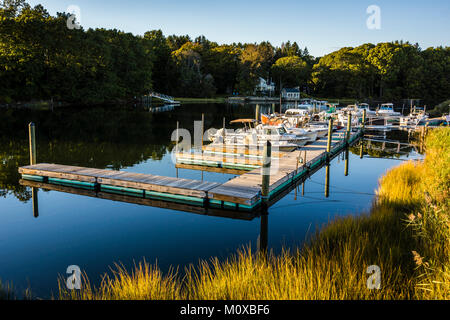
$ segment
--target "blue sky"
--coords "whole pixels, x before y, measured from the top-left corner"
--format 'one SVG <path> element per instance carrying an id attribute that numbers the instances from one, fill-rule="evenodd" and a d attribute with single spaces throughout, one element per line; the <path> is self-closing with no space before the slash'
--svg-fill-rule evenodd
<path id="1" fill-rule="evenodd" d="M 32 5 L 41 4 L 53 15 L 57 12 L 65 12 L 70 5 L 79 6 L 81 13 L 81 24 L 85 29 L 98 27 L 113 28 L 142 35 L 146 30 L 161 29 L 165 35 L 176 34 L 188 34 L 193 38 L 203 34 L 210 40 L 220 43 L 269 41 L 274 45 L 279 45 L 284 41 L 295 41 L 302 47 L 308 47 L 310 53 L 315 56 L 320 56 L 346 46 L 355 46 L 369 42 L 374 43 L 397 40 L 409 41 L 413 43 L 418 42 L 422 48 L 441 45 L 450 47 L 450 0 L 406 1 L 402 0 L 390 1 L 372 0 L 368 1 L 360 0 L 312 0 L 307 1 L 277 0 L 269 1 L 265 0 L 255 1 L 251 0 L 205 1 L 154 0 L 142 1 L 130 0 L 126 1 L 110 0 L 27 0 Z M 369 30 L 365 24 L 369 16 L 365 11 L 369 5 L 377 5 L 381 11 L 381 30 Z"/>

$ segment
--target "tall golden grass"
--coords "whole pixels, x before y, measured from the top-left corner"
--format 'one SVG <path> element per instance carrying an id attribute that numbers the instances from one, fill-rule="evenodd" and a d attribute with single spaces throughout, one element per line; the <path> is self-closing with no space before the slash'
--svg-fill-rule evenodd
<path id="1" fill-rule="evenodd" d="M 252 253 L 248 247 L 225 261 L 220 261 L 216 258 L 200 262 L 198 266 L 191 266 L 181 273 L 174 269 L 164 276 L 158 267 L 141 261 L 131 272 L 116 264 L 111 275 L 105 275 L 99 287 L 92 286 L 84 276 L 82 290 L 68 291 L 61 281 L 59 299 L 203 299 L 207 300 L 222 299 L 450 299 L 450 235 L 449 208 L 450 128 L 431 130 L 426 142 L 427 146 L 426 160 L 422 162 L 409 161 L 387 172 L 380 180 L 376 199 L 370 212 L 357 217 L 341 218 L 331 222 L 309 240 L 302 248 L 276 255 L 269 253 L 265 255 Z M 381 288 L 369 290 L 367 286 L 368 275 L 365 271 L 369 265 L 378 265 L 381 269 Z"/>

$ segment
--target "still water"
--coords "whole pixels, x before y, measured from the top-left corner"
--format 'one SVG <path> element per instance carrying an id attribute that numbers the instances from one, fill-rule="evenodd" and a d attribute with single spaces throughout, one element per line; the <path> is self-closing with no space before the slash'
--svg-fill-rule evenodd
<path id="1" fill-rule="evenodd" d="M 244 246 L 249 246 L 256 251 L 261 219 L 244 220 L 202 215 L 168 209 L 138 205 L 53 191 L 38 190 L 39 217 L 35 218 L 32 211 L 31 189 L 20 185 L 18 167 L 29 163 L 27 124 L 32 120 L 36 125 L 38 162 L 44 162 L 98 168 L 103 168 L 176 177 L 176 170 L 171 157 L 174 146 L 170 138 L 178 120 L 181 127 L 193 132 L 194 122 L 201 120 L 201 114 L 205 113 L 205 128 L 221 128 L 223 116 L 228 120 L 246 117 L 254 117 L 255 109 L 252 105 L 187 104 L 165 112 L 155 112 L 143 107 L 64 108 L 51 111 L 0 109 L 0 279 L 4 282 L 12 282 L 18 292 L 30 287 L 34 296 L 47 297 L 57 293 L 57 275 L 64 276 L 68 265 L 78 265 L 89 277 L 92 283 L 98 283 L 101 275 L 117 262 L 129 267 L 143 259 L 166 270 L 171 266 L 179 266 L 181 271 L 186 266 L 214 256 L 226 258 Z M 365 157 L 360 159 L 358 145 L 349 154 L 349 175 L 345 177 L 343 156 L 335 158 L 330 165 L 330 197 L 324 197 L 325 168 L 321 169 L 306 181 L 302 197 L 302 187 L 291 192 L 269 209 L 268 226 L 268 247 L 276 253 L 284 247 L 292 248 L 299 245 L 318 228 L 338 216 L 362 214 L 370 209 L 379 177 L 402 160 L 421 157 L 411 148 L 402 148 L 401 153 L 391 154 L 385 151 L 365 151 Z M 235 176 L 227 174 L 203 172 L 204 181 L 224 182 Z M 178 177 L 201 180 L 202 172 L 179 168 Z M 388 133 L 388 138 L 407 140 L 407 133 Z M 374 141 L 371 146 L 380 147 Z"/>

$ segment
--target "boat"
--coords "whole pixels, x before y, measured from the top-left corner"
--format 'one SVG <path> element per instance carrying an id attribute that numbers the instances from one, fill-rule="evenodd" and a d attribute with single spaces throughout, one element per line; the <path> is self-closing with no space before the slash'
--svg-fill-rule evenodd
<path id="1" fill-rule="evenodd" d="M 327 124 L 323 124 L 317 123 L 316 124 L 312 123 L 308 123 L 304 128 L 311 131 L 317 132 L 317 138 L 321 138 L 326 136 L 328 133 L 328 126 Z"/>
<path id="2" fill-rule="evenodd" d="M 355 105 L 360 112 L 361 117 L 362 115 L 364 110 L 366 110 L 366 115 L 367 117 L 372 116 L 376 116 L 376 111 L 370 110 L 369 104 L 365 103 L 359 103 Z"/>
<path id="3" fill-rule="evenodd" d="M 312 136 L 305 134 L 300 134 L 288 132 L 284 124 L 276 125 L 265 125 L 261 124 L 256 127 L 256 133 L 258 140 L 267 141 L 267 140 L 274 141 L 286 141 L 298 145 L 299 147 L 304 145 L 311 140 Z"/>
<path id="4" fill-rule="evenodd" d="M 394 105 L 391 103 L 385 103 L 380 106 L 376 112 L 377 115 L 384 116 L 400 116 L 403 115 L 399 112 L 395 112 L 394 109 Z"/>
<path id="5" fill-rule="evenodd" d="M 317 140 L 319 130 L 302 128 L 293 127 L 289 127 L 285 125 L 284 124 L 284 128 L 288 134 L 293 134 L 297 136 L 304 137 L 305 137 L 309 140 L 306 142 L 313 142 Z"/>
<path id="6" fill-rule="evenodd" d="M 262 124 L 256 125 L 258 123 L 253 119 L 238 119 L 230 122 L 230 124 L 234 124 L 239 123 L 244 125 L 244 127 L 233 131 L 228 130 L 224 132 L 224 128 L 220 129 L 214 134 L 210 136 L 210 140 L 215 144 L 223 144 L 231 147 L 242 146 L 254 148 L 257 147 L 263 147 L 267 141 L 271 141 L 272 147 L 279 150 L 283 150 L 297 148 L 306 144 L 309 140 L 309 138 L 305 136 L 298 136 L 287 132 L 282 124 L 272 125 L 266 125 Z"/>

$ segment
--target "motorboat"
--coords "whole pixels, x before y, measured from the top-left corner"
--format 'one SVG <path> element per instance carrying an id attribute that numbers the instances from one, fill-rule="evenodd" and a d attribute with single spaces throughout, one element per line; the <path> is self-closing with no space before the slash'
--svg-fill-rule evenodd
<path id="1" fill-rule="evenodd" d="M 279 149 L 279 150 L 296 148 L 304 145 L 308 142 L 310 138 L 305 136 L 300 136 L 288 133 L 282 124 L 274 125 L 267 125 L 259 124 L 258 126 L 256 121 L 252 119 L 238 119 L 230 122 L 231 124 L 238 123 L 244 124 L 244 127 L 236 130 L 228 130 L 220 129 L 214 134 L 210 136 L 210 140 L 215 144 L 222 144 L 230 146 L 261 147 L 268 141 L 271 141 L 273 147 Z"/>
<path id="2" fill-rule="evenodd" d="M 382 116 L 400 116 L 403 115 L 399 112 L 395 112 L 394 109 L 394 105 L 391 103 L 385 103 L 380 106 L 376 112 L 377 115 Z"/>

